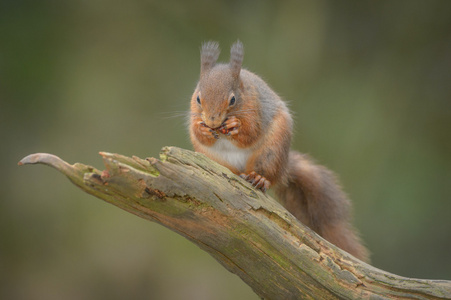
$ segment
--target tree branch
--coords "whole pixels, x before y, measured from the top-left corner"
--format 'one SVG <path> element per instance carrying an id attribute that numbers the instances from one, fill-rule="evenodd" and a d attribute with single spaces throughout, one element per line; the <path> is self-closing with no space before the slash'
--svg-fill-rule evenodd
<path id="1" fill-rule="evenodd" d="M 210 160 L 201 154 L 173 147 L 162 149 L 159 160 L 155 158 L 143 159 L 101 152 L 106 169 L 102 171 L 79 163 L 71 165 L 51 154 L 32 154 L 20 161 L 18 165 L 39 163 L 53 167 L 63 173 L 76 185 L 84 191 L 138 216 L 163 225 L 187 238 L 211 255 L 230 271 L 236 274 L 251 287 L 261 297 L 267 299 L 402 299 L 406 298 L 425 299 L 451 299 L 451 281 L 409 279 L 385 272 L 362 262 L 324 240 L 297 220 L 272 198 L 256 190 L 249 184 L 232 173 L 226 168 Z"/>

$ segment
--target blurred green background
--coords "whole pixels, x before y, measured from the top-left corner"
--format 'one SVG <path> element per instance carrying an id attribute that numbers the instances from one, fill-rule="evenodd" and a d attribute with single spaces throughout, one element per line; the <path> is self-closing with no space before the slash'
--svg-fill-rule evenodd
<path id="1" fill-rule="evenodd" d="M 0 136 L 1 140 L 0 221 L 0 299 L 258 299 L 252 290 L 208 255 L 181 237 L 162 227 L 120 210 L 80 191 L 54 170 L 43 166 L 17 167 L 17 161 L 30 153 L 50 151 L 71 163 L 82 162 L 103 169 L 98 150 L 143 157 L 157 156 L 161 147 L 169 144 L 191 149 L 183 116 L 198 78 L 200 43 L 211 39 L 219 41 L 223 50 L 220 60 L 228 60 L 229 46 L 239 38 L 245 46 L 244 66 L 260 75 L 289 102 L 297 125 L 292 148 L 308 153 L 337 173 L 354 203 L 355 222 L 372 254 L 373 265 L 402 276 L 451 280 L 451 1 L 41 1 L 1 0 L 0 5 Z"/>

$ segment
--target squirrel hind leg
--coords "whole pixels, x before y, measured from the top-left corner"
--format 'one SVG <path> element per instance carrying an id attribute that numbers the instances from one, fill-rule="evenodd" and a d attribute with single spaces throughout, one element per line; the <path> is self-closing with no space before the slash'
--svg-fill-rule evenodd
<path id="1" fill-rule="evenodd" d="M 240 174 L 240 177 L 244 179 L 250 183 L 255 187 L 265 192 L 268 190 L 271 184 L 269 180 L 253 171 L 248 174 L 243 174 L 245 173 Z"/>

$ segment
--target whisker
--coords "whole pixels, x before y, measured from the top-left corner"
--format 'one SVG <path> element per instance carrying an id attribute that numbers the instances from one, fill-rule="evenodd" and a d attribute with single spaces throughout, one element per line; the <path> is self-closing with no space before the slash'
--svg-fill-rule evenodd
<path id="1" fill-rule="evenodd" d="M 160 112 L 159 114 L 165 119 L 170 119 L 177 118 L 186 117 L 190 115 L 190 112 L 188 111 L 173 111 L 169 112 Z"/>
<path id="2" fill-rule="evenodd" d="M 235 111 L 235 113 L 248 112 L 254 112 L 259 110 L 256 109 L 242 109 L 244 110 L 239 110 Z"/>
<path id="3" fill-rule="evenodd" d="M 242 110 L 234 112 L 234 115 L 239 116 L 250 116 L 256 113 L 258 111 L 254 109 L 249 109 L 247 110 Z"/>

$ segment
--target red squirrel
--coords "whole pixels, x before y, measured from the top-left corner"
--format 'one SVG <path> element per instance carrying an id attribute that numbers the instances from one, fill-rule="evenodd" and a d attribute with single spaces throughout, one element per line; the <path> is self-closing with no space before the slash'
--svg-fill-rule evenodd
<path id="1" fill-rule="evenodd" d="M 244 52 L 242 43 L 238 41 L 231 46 L 230 60 L 228 64 L 216 63 L 220 52 L 218 42 L 205 42 L 201 48 L 201 60 L 200 79 L 191 98 L 189 131 L 194 150 L 201 153 L 225 166 L 264 192 L 273 186 L 281 204 L 299 220 L 327 240 L 361 260 L 369 261 L 368 250 L 363 246 L 358 235 L 350 223 L 350 202 L 338 183 L 334 174 L 326 168 L 316 164 L 306 155 L 290 150 L 293 127 L 292 117 L 286 104 L 260 77 L 242 67 Z"/>

